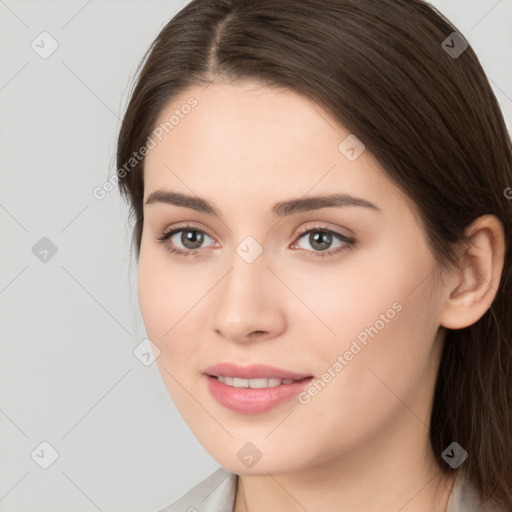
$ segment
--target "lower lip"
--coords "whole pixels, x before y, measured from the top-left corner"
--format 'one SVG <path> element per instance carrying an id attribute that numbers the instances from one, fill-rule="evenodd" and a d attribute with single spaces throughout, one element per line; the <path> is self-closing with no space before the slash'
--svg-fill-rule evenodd
<path id="1" fill-rule="evenodd" d="M 239 388 L 227 385 L 217 380 L 217 378 L 206 375 L 207 382 L 210 393 L 220 404 L 229 409 L 241 413 L 251 415 L 262 413 L 267 411 L 279 405 L 300 393 L 311 381 L 314 377 L 309 377 L 305 379 L 288 384 L 282 384 L 272 387 L 255 389 L 251 388 Z"/>

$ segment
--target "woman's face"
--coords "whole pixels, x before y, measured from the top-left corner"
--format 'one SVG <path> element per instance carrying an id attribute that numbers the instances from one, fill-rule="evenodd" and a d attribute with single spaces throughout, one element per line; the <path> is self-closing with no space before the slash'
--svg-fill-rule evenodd
<path id="1" fill-rule="evenodd" d="M 359 141 L 314 103 L 287 90 L 266 88 L 253 82 L 214 83 L 205 88 L 193 87 L 172 101 L 161 114 L 145 164 L 144 221 L 138 272 L 138 294 L 147 335 L 160 350 L 156 363 L 176 407 L 200 442 L 221 465 L 241 475 L 298 471 L 329 461 L 353 460 L 365 450 L 377 457 L 383 448 L 427 440 L 430 406 L 442 345 L 440 321 L 443 288 L 434 286 L 434 263 L 422 231 L 403 195 L 388 181 L 378 163 Z M 171 193 L 189 196 L 188 203 L 171 200 Z M 162 234 L 181 229 L 161 242 Z"/>

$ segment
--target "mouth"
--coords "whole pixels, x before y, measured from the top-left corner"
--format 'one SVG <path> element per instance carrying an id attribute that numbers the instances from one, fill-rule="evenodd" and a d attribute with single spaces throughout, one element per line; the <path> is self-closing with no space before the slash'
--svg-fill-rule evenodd
<path id="1" fill-rule="evenodd" d="M 219 403 L 226 408 L 239 413 L 251 415 L 263 413 L 291 399 L 303 390 L 313 379 L 313 375 L 301 374 L 266 365 L 252 365 L 244 367 L 228 363 L 224 363 L 207 368 L 204 372 L 208 389 L 212 397 Z"/>

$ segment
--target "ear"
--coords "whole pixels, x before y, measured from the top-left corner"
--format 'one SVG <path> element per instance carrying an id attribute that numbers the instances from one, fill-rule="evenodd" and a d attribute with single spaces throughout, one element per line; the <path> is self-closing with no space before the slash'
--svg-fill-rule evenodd
<path id="1" fill-rule="evenodd" d="M 445 282 L 446 290 L 446 296 L 440 319 L 441 325 L 451 329 L 461 329 L 476 323 L 490 307 L 496 295 L 499 285 L 504 264 L 505 242 L 503 225 L 495 215 L 484 215 L 475 220 L 465 229 L 464 234 L 471 239 L 469 245 L 465 244 L 459 259 L 459 269 L 453 272 Z"/>

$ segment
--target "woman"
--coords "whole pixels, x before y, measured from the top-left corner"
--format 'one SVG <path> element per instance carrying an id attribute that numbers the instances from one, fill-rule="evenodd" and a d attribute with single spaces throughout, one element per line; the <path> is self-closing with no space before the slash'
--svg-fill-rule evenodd
<path id="1" fill-rule="evenodd" d="M 472 48 L 442 15 L 421 0 L 192 0 L 162 30 L 147 53 L 120 130 L 117 156 L 119 184 L 135 218 L 133 243 L 137 254 L 139 300 L 147 333 L 158 351 L 157 364 L 171 397 L 195 436 L 222 467 L 166 510 L 249 511 L 512 511 L 512 339 L 511 310 L 512 144 L 496 99 Z"/>

